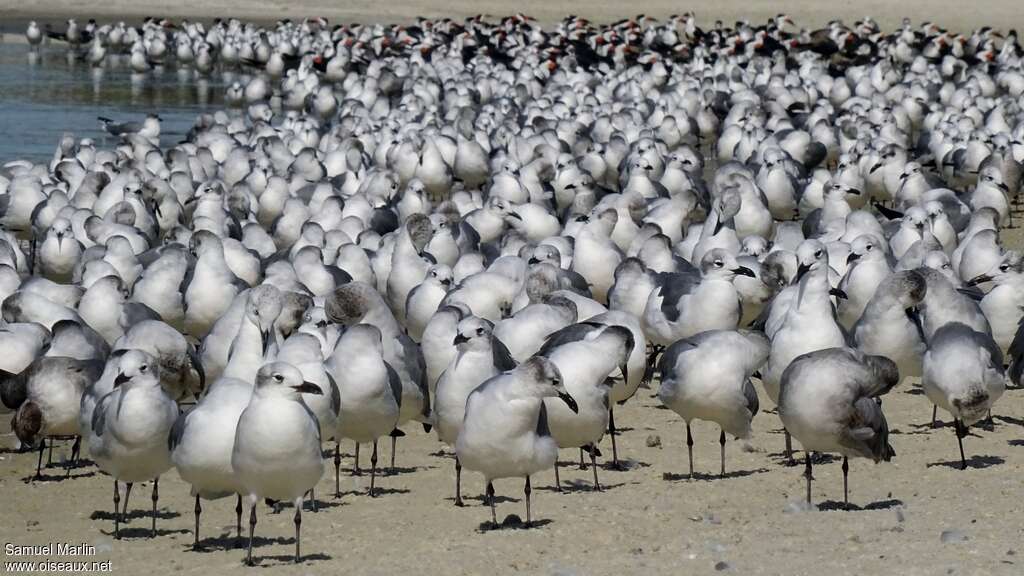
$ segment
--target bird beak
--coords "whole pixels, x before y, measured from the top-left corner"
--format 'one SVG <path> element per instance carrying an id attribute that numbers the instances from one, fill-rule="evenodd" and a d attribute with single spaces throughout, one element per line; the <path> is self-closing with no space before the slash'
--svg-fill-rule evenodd
<path id="1" fill-rule="evenodd" d="M 754 272 L 751 269 L 744 266 L 740 266 L 732 270 L 735 274 L 749 277 L 753 278 L 756 277 Z"/>
<path id="2" fill-rule="evenodd" d="M 443 286 L 448 287 L 451 285 L 451 279 L 444 279 L 439 282 L 443 285 Z"/>
<path id="3" fill-rule="evenodd" d="M 266 356 L 270 345 L 270 330 L 261 331 L 262 352 L 264 357 Z"/>
<path id="4" fill-rule="evenodd" d="M 569 409 L 578 414 L 579 410 L 578 404 L 573 397 L 566 392 L 564 388 L 558 391 L 558 396 L 561 400 L 565 402 Z"/>
<path id="5" fill-rule="evenodd" d="M 124 384 L 130 381 L 131 377 L 127 376 L 123 373 L 119 373 L 114 380 L 114 388 L 119 387 Z"/>
<path id="6" fill-rule="evenodd" d="M 829 292 L 830 295 L 843 300 L 848 300 L 848 295 L 842 290 L 838 288 L 832 288 Z"/>
<path id="7" fill-rule="evenodd" d="M 996 184 L 996 186 L 1004 192 L 1008 192 L 1008 185 L 1002 182 Z"/>
<path id="8" fill-rule="evenodd" d="M 857 195 L 861 195 L 862 193 L 859 189 L 849 188 L 847 191 L 848 194 Z"/>
<path id="9" fill-rule="evenodd" d="M 317 385 L 313 383 L 304 381 L 301 385 L 293 386 L 293 389 L 301 393 L 305 393 L 319 395 L 323 395 L 322 389 Z"/>
<path id="10" fill-rule="evenodd" d="M 884 165 L 881 163 L 877 163 L 871 168 L 869 172 L 872 173 L 876 172 L 879 169 Z"/>
<path id="11" fill-rule="evenodd" d="M 469 341 L 469 338 L 467 338 L 460 333 L 458 334 L 457 334 L 453 341 L 453 345 L 458 345 Z"/>
<path id="12" fill-rule="evenodd" d="M 982 283 L 991 281 L 992 277 L 987 274 L 982 274 L 975 277 L 967 282 L 967 286 L 971 287 L 976 286 Z"/>
<path id="13" fill-rule="evenodd" d="M 619 368 L 622 375 L 623 381 L 624 386 L 628 387 L 628 364 L 623 364 L 619 366 Z"/>
<path id="14" fill-rule="evenodd" d="M 523 220 L 521 216 L 518 213 L 514 212 L 509 212 L 508 215 L 510 217 L 521 221 Z"/>
<path id="15" fill-rule="evenodd" d="M 861 258 L 861 255 L 856 253 L 851 252 L 848 256 L 847 259 L 847 265 L 848 265 L 854 262 L 860 258 Z"/>
<path id="16" fill-rule="evenodd" d="M 796 277 L 796 281 L 799 281 L 810 269 L 810 265 L 804 264 L 800 264 L 798 268 Z"/>
<path id="17" fill-rule="evenodd" d="M 532 257 L 528 260 L 528 264 L 531 265 L 539 263 L 539 260 L 536 258 Z"/>

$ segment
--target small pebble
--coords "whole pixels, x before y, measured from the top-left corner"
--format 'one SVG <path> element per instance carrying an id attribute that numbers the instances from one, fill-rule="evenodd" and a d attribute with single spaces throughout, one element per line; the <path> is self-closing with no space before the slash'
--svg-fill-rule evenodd
<path id="1" fill-rule="evenodd" d="M 942 543 L 957 543 L 966 541 L 969 538 L 962 531 L 955 529 L 941 531 L 940 539 Z"/>
<path id="2" fill-rule="evenodd" d="M 656 447 L 660 448 L 662 446 L 661 441 L 660 435 L 653 434 L 647 436 L 646 441 L 646 446 L 652 448 Z"/>
<path id="3" fill-rule="evenodd" d="M 714 566 L 715 570 L 718 571 L 725 571 L 730 569 L 731 567 L 728 563 L 723 561 L 718 561 Z"/>

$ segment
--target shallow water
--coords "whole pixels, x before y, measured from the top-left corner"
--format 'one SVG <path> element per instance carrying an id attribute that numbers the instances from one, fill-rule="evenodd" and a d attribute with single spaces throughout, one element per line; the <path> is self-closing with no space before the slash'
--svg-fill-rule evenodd
<path id="1" fill-rule="evenodd" d="M 69 132 L 80 138 L 88 137 L 112 146 L 115 142 L 101 130 L 97 116 L 105 116 L 117 121 L 140 120 L 148 113 L 155 112 L 163 118 L 161 141 L 166 146 L 180 140 L 193 124 L 198 114 L 222 107 L 224 76 L 199 77 L 192 69 L 158 68 L 144 74 L 134 74 L 128 66 L 127 55 L 108 56 L 101 68 L 93 68 L 86 62 L 69 58 L 63 46 L 43 46 L 38 53 L 32 53 L 28 44 L 0 44 L 0 164 L 15 159 L 49 161 L 63 133 Z"/>

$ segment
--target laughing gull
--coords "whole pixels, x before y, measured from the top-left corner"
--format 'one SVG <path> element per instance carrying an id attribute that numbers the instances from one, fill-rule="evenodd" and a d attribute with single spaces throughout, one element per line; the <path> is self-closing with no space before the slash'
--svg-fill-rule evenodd
<path id="1" fill-rule="evenodd" d="M 711 330 L 678 341 L 667 348 L 660 361 L 661 386 L 657 395 L 663 404 L 681 416 L 686 423 L 689 464 L 689 476 L 693 477 L 693 442 L 690 426 L 691 420 L 700 419 L 715 422 L 722 428 L 719 440 L 721 447 L 721 475 L 725 476 L 725 447 L 727 431 L 737 438 L 748 439 L 751 433 L 751 422 L 759 408 L 758 396 L 749 378 L 767 361 L 770 345 L 768 339 L 760 333 L 747 331 Z"/>
<path id="2" fill-rule="evenodd" d="M 273 327 L 282 310 L 282 299 L 280 291 L 272 285 L 264 284 L 252 289 L 247 293 L 244 314 L 238 327 L 238 331 L 231 343 L 230 355 L 221 375 L 230 378 L 236 378 L 246 382 L 254 382 L 256 373 L 266 359 L 276 355 L 279 336 Z"/>
<path id="3" fill-rule="evenodd" d="M 530 475 L 555 466 L 559 447 L 549 431 L 544 397 L 559 397 L 572 410 L 578 410 L 576 402 L 566 389 L 558 370 L 552 362 L 536 355 L 513 370 L 489 379 L 471 393 L 467 400 L 465 417 L 456 442 L 456 454 L 464 468 L 482 473 L 486 484 L 486 494 L 491 510 L 492 522 L 497 526 L 493 480 L 505 478 L 525 478 L 526 522 L 528 526 L 532 520 L 530 502 L 531 488 Z"/>
<path id="4" fill-rule="evenodd" d="M 486 320 L 471 316 L 460 321 L 452 343 L 457 349 L 456 355 L 438 379 L 434 403 L 435 426 L 439 440 L 450 447 L 455 445 L 465 415 L 466 401 L 470 393 L 487 380 L 497 375 L 515 368 L 517 364 L 503 343 L 493 335 L 493 325 Z M 461 489 L 461 463 L 456 455 L 455 463 L 456 477 L 455 506 L 462 506 Z"/>
<path id="5" fill-rule="evenodd" d="M 120 369 L 113 382 L 114 389 L 100 400 L 93 411 L 89 449 L 98 467 L 114 478 L 114 500 L 115 538 L 120 538 L 120 523 L 123 512 L 118 511 L 119 496 L 118 481 L 126 482 L 125 509 L 133 483 L 152 480 L 152 537 L 156 537 L 156 520 L 159 476 L 172 467 L 168 442 L 169 433 L 178 416 L 178 408 L 174 400 L 161 385 L 160 368 L 156 358 L 140 350 L 128 350 L 121 359 Z"/>
<path id="6" fill-rule="evenodd" d="M 241 414 L 237 425 L 231 461 L 238 482 L 246 495 L 250 511 L 249 526 L 249 540 L 246 563 L 253 566 L 252 550 L 256 519 L 256 505 L 260 498 L 292 502 L 295 508 L 295 563 L 300 562 L 300 536 L 302 501 L 306 493 L 315 486 L 323 474 L 323 464 L 319 428 L 316 418 L 302 400 L 302 393 L 321 393 L 319 387 L 303 380 L 301 372 L 289 364 L 281 362 L 273 362 L 263 366 L 257 374 L 254 391 L 248 404 Z"/>
<path id="7" fill-rule="evenodd" d="M 922 368 L 922 359 L 925 349 L 922 326 L 917 307 L 924 299 L 927 288 L 926 280 L 920 273 L 913 271 L 901 271 L 891 275 L 880 284 L 857 323 L 852 328 L 851 335 L 855 347 L 867 354 L 886 356 L 895 362 L 901 377 L 920 377 Z"/>
<path id="8" fill-rule="evenodd" d="M 970 279 L 967 285 L 974 286 L 991 281 L 995 286 L 984 296 L 979 305 L 991 328 L 993 338 L 1004 354 L 1008 352 L 1021 319 L 1024 315 L 1024 261 L 1019 253 L 1014 251 L 1006 251 L 999 263 L 988 272 Z"/>
<path id="9" fill-rule="evenodd" d="M 645 334 L 652 343 L 663 346 L 669 345 L 675 341 L 707 330 L 736 328 L 742 311 L 739 296 L 732 282 L 737 275 L 754 277 L 754 271 L 739 265 L 734 255 L 722 249 L 717 248 L 707 252 L 701 261 L 699 275 L 690 272 L 660 275 L 658 279 L 659 286 L 653 290 L 648 298 L 643 317 Z"/>
<path id="10" fill-rule="evenodd" d="M 441 305 L 425 326 L 420 343 L 420 348 L 424 358 L 427 381 L 432 394 L 436 389 L 436 384 L 440 376 L 457 354 L 457 350 L 452 346 L 452 342 L 457 334 L 458 323 L 464 318 L 472 314 L 463 304 Z"/>
<path id="11" fill-rule="evenodd" d="M 991 336 L 958 322 L 951 322 L 938 329 L 928 341 L 928 349 L 924 356 L 924 366 L 922 384 L 926 395 L 933 404 L 942 408 L 952 414 L 961 456 L 961 468 L 966 469 L 967 464 L 965 459 L 962 440 L 970 426 L 984 417 L 1005 390 L 1003 355 Z"/>
<path id="12" fill-rule="evenodd" d="M 234 445 L 236 428 L 241 414 L 248 404 L 253 392 L 253 383 L 223 376 L 213 383 L 194 409 L 178 416 L 169 436 L 171 459 L 181 478 L 190 485 L 195 499 L 195 527 L 193 548 L 198 549 L 200 545 L 199 528 L 201 509 L 200 499 L 213 500 L 237 494 L 236 511 L 236 536 L 241 539 L 241 489 L 231 465 L 231 456 Z"/>
<path id="13" fill-rule="evenodd" d="M 548 359 L 557 368 L 566 389 L 578 404 L 571 411 L 553 401 L 545 401 L 550 430 L 560 448 L 580 448 L 590 454 L 594 477 L 594 490 L 601 490 L 597 473 L 596 459 L 599 454 L 597 446 L 608 428 L 610 383 L 607 378 L 617 369 L 628 384 L 628 362 L 635 344 L 630 328 L 615 325 L 611 326 L 592 322 L 584 322 L 569 326 L 549 336 L 537 354 Z M 561 490 L 556 461 L 556 489 Z"/>
<path id="14" fill-rule="evenodd" d="M 838 287 L 847 297 L 838 301 L 838 316 L 843 326 L 849 329 L 860 317 L 881 282 L 891 274 L 892 270 L 886 251 L 887 247 L 882 239 L 872 234 L 857 236 L 851 244 L 851 252 L 847 258 L 848 267 Z"/>
<path id="15" fill-rule="evenodd" d="M 337 343 L 333 353 L 325 360 L 325 367 L 337 383 L 340 401 L 336 435 L 356 442 L 354 473 L 359 473 L 359 443 L 374 443 L 371 458 L 371 479 L 368 495 L 374 496 L 378 439 L 392 433 L 398 424 L 403 399 L 401 382 L 397 373 L 385 359 L 384 346 L 381 332 L 376 326 L 368 324 L 358 324 L 348 327 Z"/>
<path id="16" fill-rule="evenodd" d="M 185 304 L 185 313 L 184 326 L 189 334 L 198 339 L 204 338 L 215 322 L 230 306 L 236 295 L 248 287 L 231 270 L 225 261 L 223 245 L 219 237 L 205 230 L 200 230 L 193 235 L 190 241 L 193 251 L 197 258 L 191 274 L 186 274 L 183 284 L 188 286 L 182 290 Z"/>
<path id="17" fill-rule="evenodd" d="M 803 446 L 805 453 L 805 475 L 807 482 L 807 503 L 811 504 L 811 489 L 812 473 L 811 452 L 837 452 L 843 455 L 844 505 L 848 505 L 848 457 L 870 458 L 875 462 L 891 460 L 895 453 L 888 441 L 888 426 L 881 408 L 880 396 L 892 389 L 899 381 L 900 376 L 895 364 L 886 357 L 868 355 L 853 349 L 841 347 L 820 350 L 803 355 L 794 360 L 783 374 L 779 407 L 779 414 L 785 427 Z"/>
<path id="18" fill-rule="evenodd" d="M 503 319 L 494 326 L 494 334 L 497 339 L 505 344 L 513 358 L 518 362 L 523 362 L 538 351 L 547 337 L 551 334 L 577 321 L 577 307 L 574 301 L 564 296 L 550 295 L 545 297 L 539 302 L 532 303 L 521 309 L 509 318 Z"/>

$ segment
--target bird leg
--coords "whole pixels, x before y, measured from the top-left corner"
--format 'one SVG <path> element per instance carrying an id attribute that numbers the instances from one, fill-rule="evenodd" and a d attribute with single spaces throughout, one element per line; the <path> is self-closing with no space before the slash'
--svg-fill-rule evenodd
<path id="1" fill-rule="evenodd" d="M 617 455 L 617 447 L 616 438 L 617 432 L 615 424 L 613 403 L 609 402 L 609 433 L 611 438 L 613 459 L 612 464 L 615 469 L 619 469 L 619 461 Z"/>
<path id="2" fill-rule="evenodd" d="M 312 512 L 317 513 L 318 511 L 318 504 L 315 495 L 315 487 L 310 489 L 309 494 L 310 505 Z"/>
<path id="3" fill-rule="evenodd" d="M 937 427 L 937 405 L 933 405 L 933 410 L 931 422 L 931 426 L 933 429 Z"/>
<path id="4" fill-rule="evenodd" d="M 843 459 L 842 468 L 843 475 L 844 493 L 844 508 L 849 509 L 848 494 L 848 471 L 849 473 L 848 457 L 844 455 Z"/>
<path id="5" fill-rule="evenodd" d="M 128 482 L 126 486 L 125 498 L 122 510 L 122 517 L 126 524 L 128 520 L 127 516 L 127 512 L 130 494 L 134 483 Z"/>
<path id="6" fill-rule="evenodd" d="M 805 451 L 805 475 L 807 483 L 807 502 L 810 506 L 811 502 L 811 494 L 812 470 L 811 455 L 810 451 Z"/>
<path id="7" fill-rule="evenodd" d="M 236 536 L 240 544 L 242 536 L 241 533 L 241 518 L 243 509 L 242 504 L 242 497 L 240 493 L 237 496 L 235 511 L 236 511 Z"/>
<path id="8" fill-rule="evenodd" d="M 524 490 L 525 499 L 526 503 L 526 524 L 528 527 L 531 523 L 531 494 L 532 490 L 531 488 L 530 477 L 526 475 Z"/>
<path id="9" fill-rule="evenodd" d="M 78 466 L 78 461 L 80 454 L 81 440 L 81 436 L 75 436 L 75 440 L 72 446 L 71 458 L 68 464 L 66 472 L 66 476 L 69 477 L 72 468 Z"/>
<path id="10" fill-rule="evenodd" d="M 586 466 L 584 462 L 584 451 L 582 447 L 580 449 L 580 460 L 579 469 L 584 471 L 587 469 Z"/>
<path id="11" fill-rule="evenodd" d="M 788 431 L 784 429 L 785 444 L 785 448 L 786 466 L 792 466 L 797 465 L 793 457 L 792 441 L 791 436 Z"/>
<path id="12" fill-rule="evenodd" d="M 45 438 L 42 438 L 40 442 L 40 447 L 38 456 L 36 476 L 32 480 L 38 480 L 42 478 L 41 472 L 43 455 L 45 448 L 46 443 Z"/>
<path id="13" fill-rule="evenodd" d="M 48 446 L 47 467 L 53 466 L 52 465 L 53 443 L 53 442 L 52 438 Z M 44 437 L 43 442 L 45 445 L 45 439 Z"/>
<path id="14" fill-rule="evenodd" d="M 334 455 L 335 477 L 335 492 L 334 496 L 336 499 L 341 497 L 340 490 L 340 466 L 341 462 L 340 453 L 340 441 L 336 440 Z"/>
<path id="15" fill-rule="evenodd" d="M 114 535 L 115 540 L 120 538 L 119 531 L 120 518 L 119 509 L 120 496 L 118 486 L 118 482 L 115 478 L 114 483 L 114 493 L 113 497 L 114 511 L 113 515 L 115 524 Z"/>
<path id="16" fill-rule="evenodd" d="M 955 430 L 958 441 L 961 459 L 961 470 L 965 470 L 967 466 L 964 452 L 962 439 L 966 434 L 966 429 L 963 425 L 962 421 L 958 419 L 954 419 Z"/>
<path id="17" fill-rule="evenodd" d="M 252 558 L 252 552 L 254 536 L 254 532 L 257 521 L 256 512 L 256 503 L 254 499 L 250 504 L 249 534 L 249 538 L 247 555 L 246 564 L 250 566 L 254 565 Z"/>
<path id="18" fill-rule="evenodd" d="M 496 511 L 495 494 L 494 490 L 493 485 L 489 480 L 486 487 L 486 497 L 488 502 L 491 509 L 492 519 L 492 523 L 497 527 L 496 515 Z"/>
<path id="19" fill-rule="evenodd" d="M 156 519 L 157 515 L 158 489 L 159 477 L 154 479 L 151 497 L 152 503 L 152 513 L 151 536 L 154 539 L 156 535 Z"/>
<path id="20" fill-rule="evenodd" d="M 558 460 L 556 455 L 555 463 L 554 470 L 555 468 L 556 491 L 560 493 L 562 492 L 559 475 L 559 465 Z"/>
<path id="21" fill-rule="evenodd" d="M 461 496 L 461 475 L 462 465 L 457 455 L 455 458 L 456 482 L 456 490 L 455 505 L 460 507 L 464 506 Z"/>
<path id="22" fill-rule="evenodd" d="M 357 476 L 361 475 L 361 471 L 359 463 L 360 446 L 358 442 L 355 444 L 354 467 L 352 473 L 353 476 Z"/>
<path id="23" fill-rule="evenodd" d="M 689 470 L 688 479 L 692 479 L 693 475 L 693 440 L 690 425 L 688 421 L 686 425 L 687 437 L 687 443 L 689 466 Z"/>
<path id="24" fill-rule="evenodd" d="M 295 524 L 295 556 L 294 560 L 295 564 L 300 563 L 300 539 L 301 517 L 301 512 L 302 508 L 301 503 L 301 498 L 300 496 L 299 501 L 295 507 L 294 526 Z"/>
<path id="25" fill-rule="evenodd" d="M 195 504 L 194 508 L 195 518 L 195 523 L 194 538 L 193 549 L 197 551 L 200 547 L 199 540 L 199 532 L 200 518 L 202 510 L 198 492 L 195 497 Z"/>
<path id="26" fill-rule="evenodd" d="M 398 436 L 394 434 L 391 438 L 392 449 L 391 451 L 390 468 L 389 475 L 395 475 L 396 473 L 395 460 L 397 441 Z"/>
<path id="27" fill-rule="evenodd" d="M 725 455 L 726 437 L 724 429 L 722 429 L 720 435 L 719 441 L 721 449 L 721 465 L 720 476 L 723 477 L 725 476 Z"/>
<path id="28" fill-rule="evenodd" d="M 371 457 L 371 480 L 369 490 L 369 497 L 375 497 L 374 491 L 375 481 L 375 477 L 377 461 L 377 441 L 375 438 L 373 445 L 373 449 Z"/>
<path id="29" fill-rule="evenodd" d="M 596 463 L 597 451 L 596 447 L 592 444 L 589 444 L 586 449 L 589 452 L 594 479 L 594 491 L 602 491 L 600 484 L 598 480 L 598 468 Z"/>

